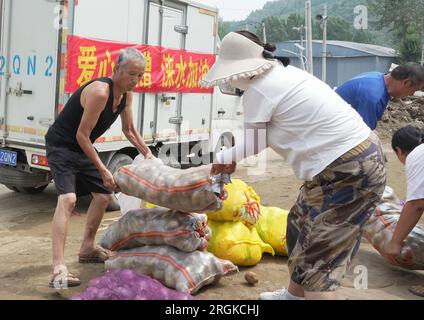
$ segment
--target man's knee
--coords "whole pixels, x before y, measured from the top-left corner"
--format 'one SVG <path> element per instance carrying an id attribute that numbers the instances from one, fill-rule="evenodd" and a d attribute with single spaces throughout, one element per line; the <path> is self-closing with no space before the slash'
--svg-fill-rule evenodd
<path id="1" fill-rule="evenodd" d="M 61 207 L 70 213 L 74 209 L 76 202 L 76 194 L 74 193 L 69 193 L 67 194 L 63 194 L 59 196 L 58 201 L 59 206 Z"/>
<path id="2" fill-rule="evenodd" d="M 110 194 L 105 194 L 93 193 L 93 200 L 100 204 L 105 206 L 109 205 L 109 204 L 112 200 L 112 195 Z"/>

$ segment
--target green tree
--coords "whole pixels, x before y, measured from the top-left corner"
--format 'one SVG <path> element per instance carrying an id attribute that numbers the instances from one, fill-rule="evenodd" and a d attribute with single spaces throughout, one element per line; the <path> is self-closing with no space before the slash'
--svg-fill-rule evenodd
<path id="1" fill-rule="evenodd" d="M 412 58 L 415 59 L 417 47 L 416 46 L 421 44 L 424 37 L 424 0 L 368 0 L 369 7 L 371 12 L 376 18 L 376 28 L 379 30 L 386 28 L 392 33 L 394 43 L 398 43 L 397 48 L 400 53 L 400 60 L 405 61 Z"/>
<path id="2" fill-rule="evenodd" d="M 409 26 L 404 37 L 403 38 L 399 49 L 400 53 L 400 57 L 401 63 L 412 62 L 418 62 L 421 57 L 422 41 L 421 37 L 418 33 L 415 24 Z"/>
<path id="3" fill-rule="evenodd" d="M 271 16 L 264 19 L 265 26 L 266 30 L 267 42 L 274 42 L 272 43 L 278 42 L 285 41 L 289 38 L 288 37 L 287 31 L 285 25 L 285 21 L 281 17 Z M 262 36 L 262 27 L 257 27 L 257 33 Z"/>
<path id="4" fill-rule="evenodd" d="M 302 30 L 297 29 L 305 25 L 304 17 L 303 17 L 297 14 L 290 14 L 284 22 L 285 27 L 287 34 L 287 40 L 299 40 L 300 38 L 300 32 L 304 33 L 304 29 Z M 302 36 L 305 37 L 305 35 Z"/>
<path id="5" fill-rule="evenodd" d="M 353 42 L 364 43 L 373 43 L 373 39 L 374 39 L 373 35 L 369 32 L 362 30 L 355 30 L 353 36 Z"/>
<path id="6" fill-rule="evenodd" d="M 231 30 L 231 23 L 223 20 L 224 19 L 220 18 L 218 20 L 218 33 L 221 40 L 226 34 L 228 34 Z"/>

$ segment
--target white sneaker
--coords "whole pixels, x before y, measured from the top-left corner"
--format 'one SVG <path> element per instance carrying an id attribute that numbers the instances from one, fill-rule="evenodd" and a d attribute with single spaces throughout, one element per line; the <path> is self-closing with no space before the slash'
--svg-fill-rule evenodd
<path id="1" fill-rule="evenodd" d="M 272 292 L 264 292 L 260 294 L 259 299 L 262 300 L 304 300 L 304 298 L 295 296 L 289 293 L 287 288 L 283 288 Z"/>

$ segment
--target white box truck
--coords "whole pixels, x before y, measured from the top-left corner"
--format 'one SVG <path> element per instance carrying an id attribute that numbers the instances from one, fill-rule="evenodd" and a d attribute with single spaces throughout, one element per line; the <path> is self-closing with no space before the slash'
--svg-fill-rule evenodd
<path id="1" fill-rule="evenodd" d="M 44 136 L 72 92 L 66 92 L 68 53 L 68 42 L 71 36 L 114 42 L 149 45 L 172 49 L 216 55 L 218 42 L 217 28 L 218 16 L 216 9 L 187 0 L 0 0 L 0 140 L 0 183 L 17 192 L 37 193 L 43 191 L 51 181 L 45 154 Z M 165 159 L 174 159 L 186 164 L 193 156 L 206 155 L 220 147 L 235 142 L 231 132 L 242 127 L 242 115 L 239 95 L 224 95 L 220 89 L 216 89 L 211 93 L 152 92 L 135 92 L 132 108 L 137 127 L 151 149 Z M 130 163 L 139 152 L 122 136 L 120 120 L 116 122 L 95 144 L 101 158 L 113 173 L 120 166 Z M 110 209 L 118 209 L 118 202 L 115 198 Z"/>

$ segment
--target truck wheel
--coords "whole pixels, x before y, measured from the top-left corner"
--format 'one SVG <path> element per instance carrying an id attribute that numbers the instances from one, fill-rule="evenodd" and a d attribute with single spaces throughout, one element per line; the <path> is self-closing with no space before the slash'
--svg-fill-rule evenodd
<path id="1" fill-rule="evenodd" d="M 36 194 L 40 193 L 46 189 L 48 185 L 48 184 L 37 187 L 15 187 L 18 191 L 19 192 L 30 194 Z"/>
<path id="2" fill-rule="evenodd" d="M 131 157 L 125 154 L 117 153 L 112 158 L 108 166 L 109 171 L 113 174 L 121 167 L 123 166 L 132 164 L 133 160 Z M 112 200 L 109 205 L 107 209 L 109 211 L 115 211 L 120 210 L 120 207 L 118 199 L 120 193 L 114 193 L 112 196 Z"/>
<path id="3" fill-rule="evenodd" d="M 20 192 L 18 188 L 15 186 L 9 185 L 5 185 L 5 187 L 15 192 Z"/>

